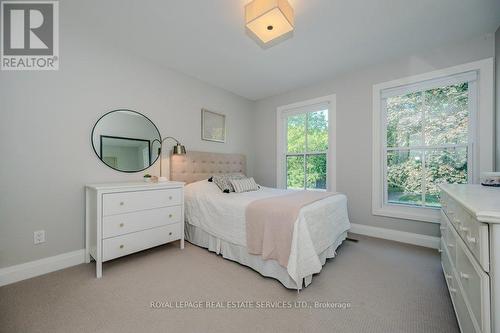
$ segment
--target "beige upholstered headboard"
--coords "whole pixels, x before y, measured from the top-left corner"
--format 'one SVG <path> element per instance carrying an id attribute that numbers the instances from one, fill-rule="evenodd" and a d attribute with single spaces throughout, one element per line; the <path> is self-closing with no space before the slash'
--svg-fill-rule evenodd
<path id="1" fill-rule="evenodd" d="M 189 151 L 184 155 L 172 155 L 170 162 L 170 180 L 177 181 L 182 181 L 188 183 L 199 181 L 210 177 L 215 174 L 246 172 L 246 160 L 245 155 L 237 154 L 214 153 L 204 152 Z"/>

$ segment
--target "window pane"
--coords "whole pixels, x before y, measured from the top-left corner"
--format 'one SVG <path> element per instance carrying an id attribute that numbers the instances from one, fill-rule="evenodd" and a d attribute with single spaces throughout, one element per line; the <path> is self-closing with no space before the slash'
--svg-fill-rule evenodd
<path id="1" fill-rule="evenodd" d="M 468 140 L 468 118 L 469 114 L 468 109 L 468 83 L 454 85 L 425 91 L 425 127 L 426 145 L 457 144 L 466 144 Z"/>
<path id="2" fill-rule="evenodd" d="M 423 94 L 420 92 L 399 96 L 387 98 L 387 147 L 406 147 L 422 145 L 422 108 Z"/>
<path id="3" fill-rule="evenodd" d="M 389 151 L 387 154 L 387 177 L 388 199 L 388 203 L 418 205 L 422 205 L 422 156 L 420 151 L 409 150 L 405 151 Z"/>
<path id="4" fill-rule="evenodd" d="M 305 151 L 305 146 L 306 138 L 305 140 L 306 120 L 306 113 L 288 117 L 287 118 L 287 152 L 292 153 L 300 153 Z"/>
<path id="5" fill-rule="evenodd" d="M 322 110 L 324 111 L 311 112 L 307 114 L 307 152 L 320 152 L 328 150 L 328 110 Z"/>
<path id="6" fill-rule="evenodd" d="M 326 189 L 327 159 L 325 154 L 316 154 L 314 155 L 308 155 L 307 158 L 306 171 L 307 169 L 307 189 Z"/>
<path id="7" fill-rule="evenodd" d="M 287 169 L 287 188 L 294 189 L 304 189 L 304 156 L 287 156 L 287 165 L 286 163 Z"/>
<path id="8" fill-rule="evenodd" d="M 438 150 L 431 150 L 426 152 L 426 185 L 425 206 L 440 207 L 439 202 L 439 190 L 437 186 L 440 183 L 455 183 L 462 184 L 467 183 L 468 179 L 467 170 L 467 148 L 452 148 L 454 149 Z"/>

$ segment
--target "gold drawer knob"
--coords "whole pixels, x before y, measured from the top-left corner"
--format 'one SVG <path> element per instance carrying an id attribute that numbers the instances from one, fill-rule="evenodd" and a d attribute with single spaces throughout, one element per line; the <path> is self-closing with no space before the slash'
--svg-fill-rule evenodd
<path id="1" fill-rule="evenodd" d="M 172 218 L 174 216 L 171 214 L 169 214 L 169 218 Z"/>
<path id="2" fill-rule="evenodd" d="M 123 200 L 121 203 L 120 201 L 120 206 L 123 206 L 124 204 Z"/>
<path id="3" fill-rule="evenodd" d="M 120 227 L 124 227 L 124 223 L 120 223 L 119 227 L 120 225 Z"/>
<path id="4" fill-rule="evenodd" d="M 120 245 L 120 249 L 123 249 L 124 247 L 124 245 Z"/>

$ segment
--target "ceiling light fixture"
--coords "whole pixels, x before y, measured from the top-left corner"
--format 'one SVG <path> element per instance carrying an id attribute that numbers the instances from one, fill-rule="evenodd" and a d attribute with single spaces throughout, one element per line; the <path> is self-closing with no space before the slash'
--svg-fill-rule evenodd
<path id="1" fill-rule="evenodd" d="M 247 29 L 253 33 L 263 44 L 266 44 L 277 39 L 278 38 L 290 34 L 294 29 L 294 13 L 293 9 L 287 0 L 253 0 L 245 6 L 245 21 Z"/>

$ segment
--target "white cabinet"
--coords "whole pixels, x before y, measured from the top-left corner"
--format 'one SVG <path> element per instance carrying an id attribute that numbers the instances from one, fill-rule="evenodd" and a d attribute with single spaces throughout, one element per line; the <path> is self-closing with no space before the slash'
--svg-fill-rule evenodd
<path id="1" fill-rule="evenodd" d="M 86 262 L 90 262 L 92 257 L 96 263 L 96 274 L 98 278 L 102 277 L 102 262 L 123 256 L 173 241 L 180 240 L 180 246 L 184 249 L 184 210 L 183 195 L 184 183 L 178 182 L 168 182 L 155 184 L 139 182 L 126 182 L 88 185 L 85 187 L 86 195 Z"/>
<path id="2" fill-rule="evenodd" d="M 443 270 L 458 321 L 462 332 L 500 333 L 500 195 L 500 189 L 483 187 L 479 185 L 447 185 L 441 185 L 441 255 Z"/>

